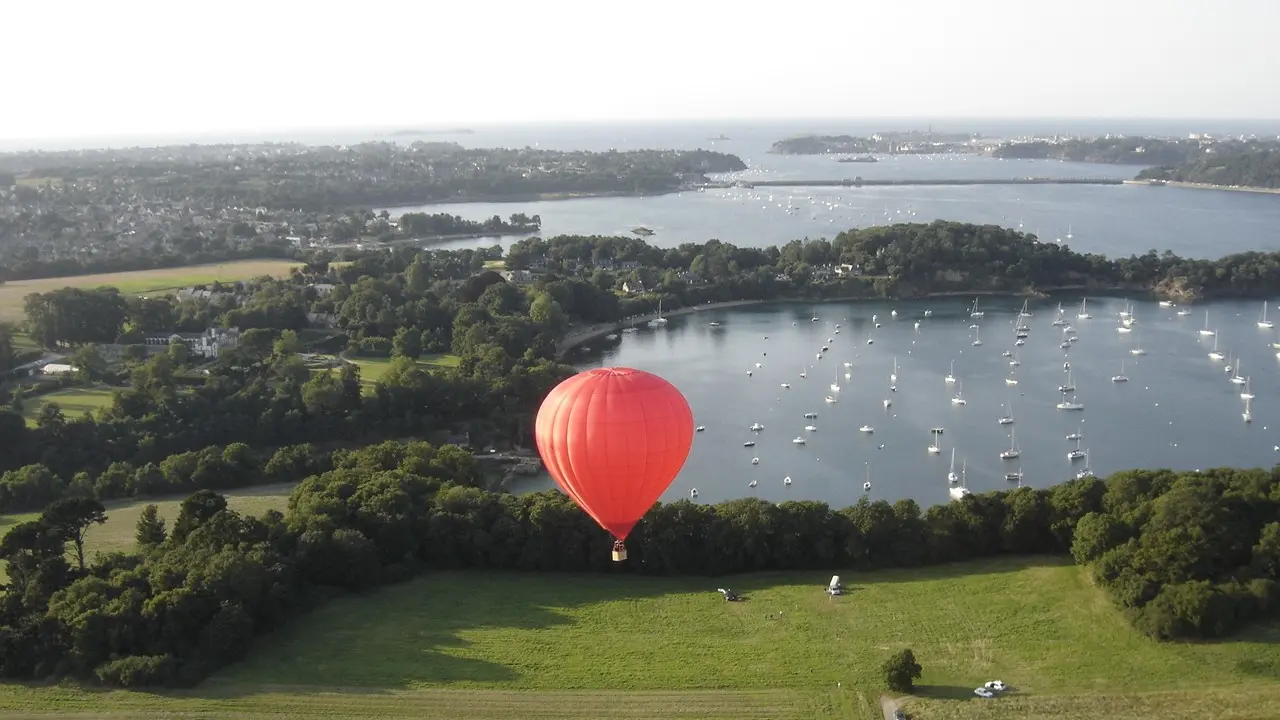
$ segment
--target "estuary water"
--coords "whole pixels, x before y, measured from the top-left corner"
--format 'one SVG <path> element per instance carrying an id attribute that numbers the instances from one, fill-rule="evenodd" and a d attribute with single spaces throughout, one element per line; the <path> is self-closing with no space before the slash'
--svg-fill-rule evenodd
<path id="1" fill-rule="evenodd" d="M 1226 302 L 1196 305 L 1187 316 L 1152 302 L 1134 302 L 1132 331 L 1118 332 L 1124 299 L 1089 299 L 1090 320 L 1078 319 L 1079 298 L 1064 299 L 1064 318 L 1080 338 L 1063 350 L 1064 328 L 1053 326 L 1058 300 L 1033 304 L 1024 346 L 1014 346 L 1018 299 L 982 298 L 983 318 L 970 318 L 969 299 L 769 305 L 705 312 L 670 319 L 669 326 L 598 340 L 569 359 L 582 368 L 619 365 L 646 369 L 667 378 L 687 396 L 699 426 L 690 459 L 663 499 L 687 498 L 696 487 L 700 503 L 755 496 L 774 501 L 809 498 L 844 507 L 864 495 L 892 501 L 911 497 L 926 506 L 947 501 L 951 450 L 971 492 L 1016 486 L 1004 474 L 1022 470 L 1025 485 L 1043 487 L 1065 481 L 1087 467 L 1100 475 L 1136 467 L 1271 466 L 1280 456 L 1280 364 L 1270 343 L 1280 341 L 1277 331 L 1257 327 L 1263 304 Z M 1238 365 L 1250 391 L 1252 423 L 1243 421 L 1245 385 L 1231 383 L 1227 365 Z M 1061 386 L 1070 384 L 1083 411 L 1058 410 Z M 1088 459 L 1068 460 L 1075 432 Z M 522 483 L 517 491 L 550 488 L 546 478 Z M 936 440 L 941 452 L 930 455 L 934 426 L 945 430 Z M 1209 359 L 1215 336 L 1225 360 Z M 1021 457 L 1004 461 L 999 454 L 1015 446 Z M 1207 309 L 1214 337 L 1201 335 Z M 1280 320 L 1280 308 L 1272 301 L 1269 313 Z"/>

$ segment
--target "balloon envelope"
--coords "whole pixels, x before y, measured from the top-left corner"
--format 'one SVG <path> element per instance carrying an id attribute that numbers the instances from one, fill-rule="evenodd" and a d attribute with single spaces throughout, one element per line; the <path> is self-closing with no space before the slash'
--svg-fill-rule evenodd
<path id="1" fill-rule="evenodd" d="M 688 458 L 694 434 L 692 413 L 683 395 L 669 382 L 653 374 L 628 368 L 598 368 L 575 375 L 554 388 L 541 405 L 536 422 L 535 433 L 538 449 L 546 467 L 561 489 L 617 539 L 624 540 L 638 520 L 649 510 L 674 479 Z"/>

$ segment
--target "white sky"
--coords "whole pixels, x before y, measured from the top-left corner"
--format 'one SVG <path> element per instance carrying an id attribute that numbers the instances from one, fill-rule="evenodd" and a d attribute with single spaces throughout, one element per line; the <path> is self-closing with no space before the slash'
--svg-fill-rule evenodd
<path id="1" fill-rule="evenodd" d="M 6 62 L 0 98 L 0 139 L 228 132 L 310 128 L 604 120 L 907 117 L 1280 117 L 1280 0 L 583 0 L 382 0 L 295 2 L 291 0 L 0 0 L 0 43 Z"/>

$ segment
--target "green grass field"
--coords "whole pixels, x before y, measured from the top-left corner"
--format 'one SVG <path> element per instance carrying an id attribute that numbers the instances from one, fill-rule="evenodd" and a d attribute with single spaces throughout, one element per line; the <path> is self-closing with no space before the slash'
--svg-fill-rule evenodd
<path id="1" fill-rule="evenodd" d="M 57 403 L 68 420 L 77 418 L 86 412 L 94 412 L 103 407 L 111 405 L 114 390 L 110 388 L 67 388 L 42 395 L 24 398 L 22 415 L 26 420 L 28 426 L 33 426 L 42 408 L 48 403 Z"/>
<path id="2" fill-rule="evenodd" d="M 119 500 L 106 502 L 107 520 L 103 525 L 90 527 L 86 535 L 86 554 L 91 557 L 96 553 L 107 553 L 133 549 L 135 526 L 143 508 L 149 504 L 156 504 L 160 514 L 170 528 L 177 517 L 181 502 L 190 493 L 169 497 Z M 229 508 L 242 513 L 256 516 L 269 509 L 284 511 L 293 484 L 275 484 L 233 490 L 222 493 L 227 499 Z M 39 516 L 39 512 L 0 516 L 0 536 L 14 524 L 35 519 Z"/>
<path id="3" fill-rule="evenodd" d="M 124 293 L 138 294 L 155 293 L 218 281 L 229 282 L 264 276 L 283 276 L 299 264 L 295 261 L 277 260 L 246 260 L 217 264 L 199 265 L 129 272 L 14 281 L 0 285 L 0 321 L 18 321 L 24 318 L 23 304 L 26 295 L 37 292 L 47 292 L 66 287 L 89 288 L 107 286 L 117 287 Z"/>
<path id="4" fill-rule="evenodd" d="M 391 358 L 374 358 L 350 357 L 351 362 L 359 366 L 361 375 L 361 383 L 366 391 L 371 391 L 375 383 L 383 377 L 389 369 L 391 362 Z M 460 357 L 452 354 L 434 354 L 421 356 L 417 361 L 418 366 L 428 369 L 447 369 L 456 368 L 460 361 Z"/>
<path id="5" fill-rule="evenodd" d="M 0 686 L 0 713 L 102 717 L 159 712 L 202 717 L 405 717 L 459 720 L 483 718 L 880 718 L 881 662 L 897 648 L 912 647 L 925 672 L 916 697 L 902 699 L 904 708 L 917 720 L 1084 718 L 1280 718 L 1280 627 L 1272 625 L 1227 643 L 1157 644 L 1135 634 L 1080 569 L 1056 560 L 1003 559 L 926 569 L 843 575 L 852 592 L 834 600 L 820 590 L 828 573 L 765 574 L 719 579 L 534 574 L 440 573 L 360 596 L 338 599 L 259 642 L 248 660 L 226 669 L 193 691 L 173 694 L 98 692 L 69 687 Z M 998 677 L 1016 689 L 995 701 L 974 698 L 972 687 Z M 725 603 L 714 589 L 729 585 L 748 597 L 743 603 Z"/>

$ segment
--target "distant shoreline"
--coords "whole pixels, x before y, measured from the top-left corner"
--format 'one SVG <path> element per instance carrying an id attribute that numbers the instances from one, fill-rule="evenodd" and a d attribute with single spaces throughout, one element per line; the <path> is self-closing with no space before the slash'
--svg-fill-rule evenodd
<path id="1" fill-rule="evenodd" d="M 687 190 L 682 188 L 663 191 L 651 192 L 617 191 L 545 193 L 512 194 L 506 195 L 478 196 L 432 200 L 411 204 L 386 206 L 378 208 L 387 210 L 395 217 L 412 208 L 441 205 L 457 204 L 492 203 L 498 204 L 507 203 L 563 201 L 581 199 L 624 197 L 644 197 L 676 194 Z"/>
<path id="2" fill-rule="evenodd" d="M 847 296 L 817 299 L 803 298 L 777 298 L 766 300 L 746 300 L 721 302 L 683 308 L 663 313 L 668 318 L 715 310 L 758 305 L 781 304 L 807 304 L 814 305 L 838 302 L 905 302 L 974 296 L 979 297 L 1031 297 L 1046 299 L 1057 293 L 1089 292 L 1098 297 L 1120 296 L 1125 293 L 1142 293 L 1153 294 L 1148 290 L 1129 288 L 1092 288 L 1082 285 L 1038 289 L 1033 293 L 989 290 L 943 291 L 914 296 L 890 297 Z M 619 331 L 624 328 L 645 324 L 658 316 L 654 313 L 630 318 L 611 323 L 597 323 L 568 333 L 557 345 L 556 358 L 562 358 L 571 350 L 591 340 Z"/>
<path id="3" fill-rule="evenodd" d="M 1242 186 L 1232 186 L 1176 181 L 1126 180 L 1123 184 L 1156 187 L 1168 187 L 1188 189 L 1212 190 L 1274 195 L 1280 195 L 1280 188 L 1269 188 Z"/>

